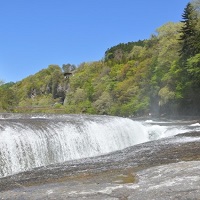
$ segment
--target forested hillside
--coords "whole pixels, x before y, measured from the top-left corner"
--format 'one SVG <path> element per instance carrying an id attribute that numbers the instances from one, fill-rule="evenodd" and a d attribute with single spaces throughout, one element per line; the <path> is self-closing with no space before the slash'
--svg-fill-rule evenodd
<path id="1" fill-rule="evenodd" d="M 52 65 L 34 75 L 30 76 L 19 82 L 13 83 L 2 84 L 0 88 L 0 111 L 23 112 L 52 112 L 75 113 L 106 114 L 110 115 L 131 116 L 147 115 L 150 113 L 155 116 L 162 115 L 200 115 L 200 12 L 200 4 L 198 0 L 187 4 L 183 13 L 181 22 L 177 23 L 170 22 L 160 27 L 156 30 L 156 34 L 152 35 L 149 39 L 132 42 L 125 44 L 122 43 L 108 49 L 105 53 L 105 57 L 100 61 L 80 64 L 76 69 L 74 65 L 63 65 L 62 69 L 56 65 Z M 64 76 L 64 72 L 72 72 L 72 76 L 68 77 Z"/>

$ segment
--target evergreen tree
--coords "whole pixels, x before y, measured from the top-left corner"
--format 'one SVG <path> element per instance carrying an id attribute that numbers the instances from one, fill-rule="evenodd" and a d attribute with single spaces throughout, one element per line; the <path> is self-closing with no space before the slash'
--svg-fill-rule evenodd
<path id="1" fill-rule="evenodd" d="M 183 20 L 184 21 L 181 21 L 183 24 L 181 31 L 180 40 L 181 49 L 180 51 L 181 55 L 181 59 L 184 61 L 198 53 L 199 51 L 198 45 L 199 41 L 197 41 L 198 35 L 199 35 L 199 31 L 196 29 L 198 20 L 197 14 L 195 10 L 193 5 L 190 3 L 188 3 L 186 7 L 182 16 Z"/>

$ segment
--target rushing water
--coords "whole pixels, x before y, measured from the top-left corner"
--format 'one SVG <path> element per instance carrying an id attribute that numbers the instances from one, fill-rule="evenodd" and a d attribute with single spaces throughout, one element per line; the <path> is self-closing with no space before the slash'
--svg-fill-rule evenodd
<path id="1" fill-rule="evenodd" d="M 61 163 L 65 161 L 70 160 L 101 155 L 137 144 L 169 136 L 176 135 L 177 133 L 186 132 L 191 129 L 198 129 L 199 124 L 190 124 L 178 126 L 163 123 L 159 124 L 152 121 L 136 121 L 126 118 L 103 116 L 73 115 L 0 115 L 0 177 L 6 176 L 20 172 L 29 170 L 36 167 L 45 166 L 50 164 Z"/>

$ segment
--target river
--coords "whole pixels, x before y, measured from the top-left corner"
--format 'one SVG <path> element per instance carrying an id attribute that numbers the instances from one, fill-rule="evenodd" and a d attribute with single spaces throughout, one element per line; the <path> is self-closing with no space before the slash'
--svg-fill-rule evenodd
<path id="1" fill-rule="evenodd" d="M 196 197 L 199 195 L 199 163 L 200 137 L 199 133 L 200 127 L 198 120 L 188 121 L 180 121 L 134 120 L 126 118 L 107 116 L 77 115 L 41 115 L 1 114 L 0 120 L 0 199 L 85 199 L 157 199 L 161 199 L 159 195 L 163 193 L 163 199 L 168 199 L 177 195 L 181 196 L 180 188 L 191 197 Z M 174 190 L 177 185 L 177 192 L 168 192 Z M 186 192 L 189 184 L 191 186 L 190 190 Z"/>

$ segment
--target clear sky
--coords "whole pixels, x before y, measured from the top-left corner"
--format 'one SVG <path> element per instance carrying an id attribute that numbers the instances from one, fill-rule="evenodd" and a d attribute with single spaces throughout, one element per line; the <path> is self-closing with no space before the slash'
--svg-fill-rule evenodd
<path id="1" fill-rule="evenodd" d="M 77 65 L 83 62 L 98 61 L 104 57 L 104 52 L 109 48 L 120 43 L 123 43 L 145 39 L 149 39 L 152 33 L 153 35 L 156 29 L 168 22 L 179 22 L 182 18 L 181 16 L 185 7 L 189 0 L 0 0 L 0 80 L 7 82 L 11 81 L 16 82 L 45 68 L 52 64 L 57 64 L 61 66 L 68 63 Z"/>

